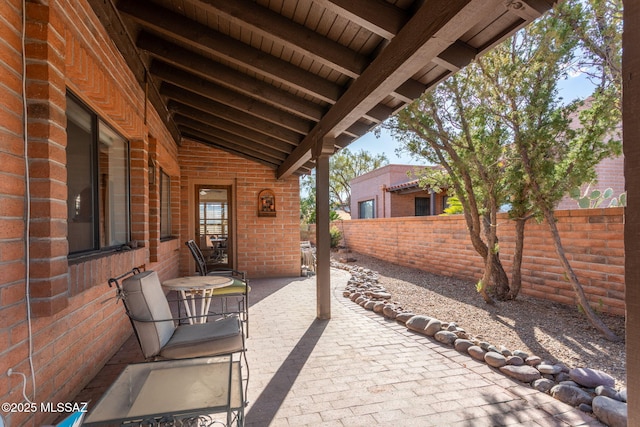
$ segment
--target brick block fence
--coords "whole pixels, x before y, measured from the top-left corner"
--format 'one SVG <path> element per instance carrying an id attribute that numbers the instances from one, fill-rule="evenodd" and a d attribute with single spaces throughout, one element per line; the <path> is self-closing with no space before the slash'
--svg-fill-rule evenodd
<path id="1" fill-rule="evenodd" d="M 409 217 L 343 221 L 334 223 L 343 233 L 345 246 L 352 251 L 362 253 L 400 265 L 411 267 L 438 274 L 477 281 L 482 275 L 483 261 L 472 247 L 464 218 L 460 216 Z M 560 211 L 556 212 L 560 233 L 568 258 L 578 277 L 592 306 L 597 311 L 621 316 L 625 315 L 625 301 L 623 224 L 624 208 L 609 208 Z M 548 299 L 576 307 L 574 292 L 565 276 L 556 254 L 551 235 L 547 225 L 530 220 L 527 224 L 525 234 L 525 245 L 522 269 L 522 294 Z M 500 244 L 500 257 L 506 272 L 510 277 L 514 247 L 514 223 L 505 215 L 499 215 L 498 233 Z"/>

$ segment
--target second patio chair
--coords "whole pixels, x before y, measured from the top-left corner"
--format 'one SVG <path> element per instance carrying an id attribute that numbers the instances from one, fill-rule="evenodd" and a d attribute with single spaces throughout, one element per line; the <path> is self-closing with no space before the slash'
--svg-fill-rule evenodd
<path id="1" fill-rule="evenodd" d="M 248 298 L 250 290 L 249 281 L 246 277 L 246 273 L 231 269 L 227 269 L 208 271 L 205 258 L 202 252 L 194 240 L 190 240 L 184 243 L 189 249 L 195 261 L 198 273 L 202 276 L 207 276 L 222 275 L 231 277 L 234 283 L 225 287 L 214 289 L 211 293 L 212 297 L 217 297 L 222 298 L 222 314 L 237 313 L 241 318 L 245 327 L 245 332 L 248 339 L 249 335 L 249 303 Z M 227 298 L 239 298 L 237 311 L 232 311 L 228 310 Z"/>

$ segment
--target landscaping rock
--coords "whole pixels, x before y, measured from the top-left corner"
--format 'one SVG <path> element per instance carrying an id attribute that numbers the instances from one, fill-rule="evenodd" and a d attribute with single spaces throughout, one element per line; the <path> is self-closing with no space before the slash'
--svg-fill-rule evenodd
<path id="1" fill-rule="evenodd" d="M 468 349 L 472 346 L 473 346 L 473 342 L 467 339 L 458 338 L 460 339 L 455 340 L 454 345 L 455 350 L 456 350 L 463 353 L 468 353 Z"/>
<path id="2" fill-rule="evenodd" d="M 365 309 L 370 310 L 372 311 L 376 302 L 374 301 L 369 300 L 364 306 Z"/>
<path id="3" fill-rule="evenodd" d="M 467 351 L 469 355 L 475 359 L 482 361 L 484 361 L 484 355 L 488 352 L 480 347 L 475 345 L 470 347 L 469 347 Z"/>
<path id="4" fill-rule="evenodd" d="M 524 364 L 524 360 L 521 357 L 517 356 L 508 356 L 507 359 L 507 364 L 510 365 L 517 366 L 521 366 Z"/>
<path id="5" fill-rule="evenodd" d="M 451 345 L 453 345 L 456 340 L 458 339 L 454 332 L 448 331 L 444 330 L 446 331 L 439 331 L 435 333 L 434 338 L 438 341 L 444 344 Z"/>
<path id="6" fill-rule="evenodd" d="M 407 321 L 413 317 L 415 316 L 415 314 L 410 312 L 402 312 L 404 313 L 400 313 L 396 316 L 395 320 L 401 323 L 406 325 Z"/>
<path id="7" fill-rule="evenodd" d="M 591 405 L 585 404 L 584 403 L 577 406 L 579 407 L 577 408 L 586 413 L 591 413 L 593 410 Z"/>
<path id="8" fill-rule="evenodd" d="M 627 402 L 627 388 L 624 388 L 619 391 L 616 401 L 617 400 L 624 402 Z"/>
<path id="9" fill-rule="evenodd" d="M 562 372 L 562 367 L 557 365 L 541 364 L 536 366 L 537 370 L 544 374 L 556 375 Z"/>
<path id="10" fill-rule="evenodd" d="M 540 372 L 536 369 L 530 366 L 526 365 L 520 366 L 507 365 L 500 368 L 499 367 L 500 371 L 509 376 L 518 380 L 522 382 L 529 383 L 533 381 L 541 378 Z"/>
<path id="11" fill-rule="evenodd" d="M 425 329 L 425 331 L 426 335 L 434 337 L 437 332 L 441 330 L 442 326 L 442 322 L 440 320 L 436 319 L 431 319 L 428 323 Z"/>
<path id="12" fill-rule="evenodd" d="M 600 385 L 615 387 L 615 379 L 605 372 L 599 370 L 588 368 L 578 368 L 570 370 L 569 374 L 572 380 L 581 385 L 588 388 L 594 388 Z"/>
<path id="13" fill-rule="evenodd" d="M 557 384 L 553 381 L 548 379 L 543 378 L 541 379 L 535 380 L 531 383 L 532 387 L 541 392 L 545 393 L 549 392 L 549 390 Z"/>
<path id="14" fill-rule="evenodd" d="M 605 396 L 596 396 L 593 400 L 592 404 L 593 412 L 599 420 L 610 427 L 626 427 L 628 414 L 627 411 L 627 404 L 610 398 Z"/>
<path id="15" fill-rule="evenodd" d="M 406 323 L 406 327 L 410 330 L 424 334 L 424 331 L 431 318 L 426 316 L 420 315 L 415 315 L 409 319 Z"/>
<path id="16" fill-rule="evenodd" d="M 529 354 L 523 351 L 519 350 L 512 351 L 514 356 L 518 356 L 525 360 L 529 357 Z"/>
<path id="17" fill-rule="evenodd" d="M 397 315 L 396 307 L 390 304 L 388 304 L 383 308 L 383 312 L 384 316 L 390 319 L 394 319 Z"/>
<path id="18" fill-rule="evenodd" d="M 484 357 L 485 362 L 489 365 L 496 368 L 499 368 L 506 365 L 507 363 L 506 357 L 497 352 L 490 351 L 485 354 Z"/>
<path id="19" fill-rule="evenodd" d="M 596 386 L 595 391 L 596 395 L 608 397 L 617 400 L 621 400 L 619 399 L 618 398 L 618 393 L 613 387 L 605 386 L 602 385 L 597 387 Z"/>
<path id="20" fill-rule="evenodd" d="M 532 356 L 528 357 L 523 357 L 523 359 L 527 365 L 532 366 L 536 366 L 542 363 L 542 359 L 540 357 L 536 356 Z"/>
<path id="21" fill-rule="evenodd" d="M 377 302 L 374 306 L 373 310 L 375 313 L 382 314 L 385 304 L 384 302 Z"/>
<path id="22" fill-rule="evenodd" d="M 563 402 L 575 407 L 583 403 L 587 404 L 591 404 L 593 397 L 588 393 L 579 387 L 575 387 L 570 385 L 559 384 L 551 388 L 550 393 L 553 397 Z"/>

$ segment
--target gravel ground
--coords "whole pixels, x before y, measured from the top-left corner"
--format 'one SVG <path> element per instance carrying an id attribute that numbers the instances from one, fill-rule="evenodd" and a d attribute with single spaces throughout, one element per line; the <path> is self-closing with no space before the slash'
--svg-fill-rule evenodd
<path id="1" fill-rule="evenodd" d="M 475 284 L 469 281 L 437 275 L 411 268 L 397 265 L 357 253 L 348 255 L 356 260 L 352 263 L 378 272 L 381 284 L 392 294 L 392 301 L 402 306 L 405 310 L 434 317 L 444 322 L 454 322 L 471 334 L 481 338 L 499 347 L 504 346 L 511 350 L 522 350 L 553 363 L 560 362 L 571 368 L 587 367 L 604 371 L 616 378 L 616 388 L 624 387 L 626 383 L 625 342 L 613 343 L 603 338 L 588 322 L 585 316 L 579 313 L 576 308 L 519 294 L 516 301 L 498 302 L 493 306 L 486 304 L 475 290 Z M 602 319 L 612 331 L 622 338 L 625 333 L 624 318 L 602 315 Z"/>

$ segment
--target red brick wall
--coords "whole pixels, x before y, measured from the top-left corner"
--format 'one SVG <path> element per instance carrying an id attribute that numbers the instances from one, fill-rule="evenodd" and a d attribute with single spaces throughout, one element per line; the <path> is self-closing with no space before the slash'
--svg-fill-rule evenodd
<path id="1" fill-rule="evenodd" d="M 298 276 L 300 271 L 299 226 L 299 179 L 295 176 L 276 181 L 273 170 L 259 164 L 195 142 L 185 141 L 180 148 L 179 155 L 181 170 L 181 233 L 185 240 L 195 238 L 195 214 L 193 210 L 196 184 L 217 185 L 232 185 L 235 202 L 235 220 L 236 269 L 247 272 L 249 277 L 286 276 Z M 275 192 L 277 213 L 276 217 L 258 217 L 258 195 L 262 189 L 270 189 Z M 181 247 L 181 274 L 191 274 L 195 273 L 195 265 L 184 243 Z"/>
<path id="2" fill-rule="evenodd" d="M 460 216 L 423 217 L 344 221 L 339 226 L 344 232 L 346 244 L 349 249 L 399 264 L 439 274 L 469 279 L 476 281 L 482 276 L 482 260 L 472 248 L 464 219 Z M 563 211 L 556 212 L 561 237 L 569 259 L 578 276 L 595 310 L 624 316 L 624 271 L 623 210 L 619 208 Z M 573 289 L 564 278 L 563 271 L 558 261 L 548 226 L 531 221 L 527 223 L 522 274 L 524 294 L 545 298 L 569 305 L 576 305 Z M 513 225 L 503 214 L 499 219 L 499 231 L 501 259 L 506 271 L 510 274 L 514 241 Z"/>
<path id="3" fill-rule="evenodd" d="M 29 339 L 27 316 L 27 287 L 25 259 L 25 159 L 22 102 L 22 1 L 0 1 L 0 14 L 4 23 L 0 28 L 0 190 L 0 354 L 0 402 L 22 402 L 22 378 L 18 375 L 4 376 L 9 368 L 27 375 L 27 395 L 37 402 L 69 402 L 131 333 L 131 328 L 120 304 L 111 299 L 115 293 L 106 283 L 108 278 L 141 264 L 158 271 L 162 279 L 178 276 L 180 238 L 162 242 L 155 238 L 153 248 L 158 264 L 150 259 L 150 237 L 157 226 L 157 218 L 149 216 L 149 201 L 158 199 L 148 180 L 149 134 L 156 140 L 155 153 L 157 164 L 170 172 L 174 189 L 173 212 L 176 237 L 179 233 L 180 213 L 178 207 L 180 178 L 176 145 L 152 108 L 145 119 L 145 96 L 86 1 L 66 0 L 41 4 L 26 2 L 26 61 L 29 188 L 31 192 L 31 214 L 29 244 L 30 264 L 29 288 L 32 314 L 33 364 L 36 375 L 36 393 L 34 398 L 28 359 Z M 66 107 L 65 92 L 68 87 L 106 122 L 131 142 L 131 197 L 132 237 L 142 245 L 138 250 L 67 260 L 66 175 L 66 159 Z M 39 425 L 51 423 L 58 414 L 3 414 L 7 425 Z"/>

